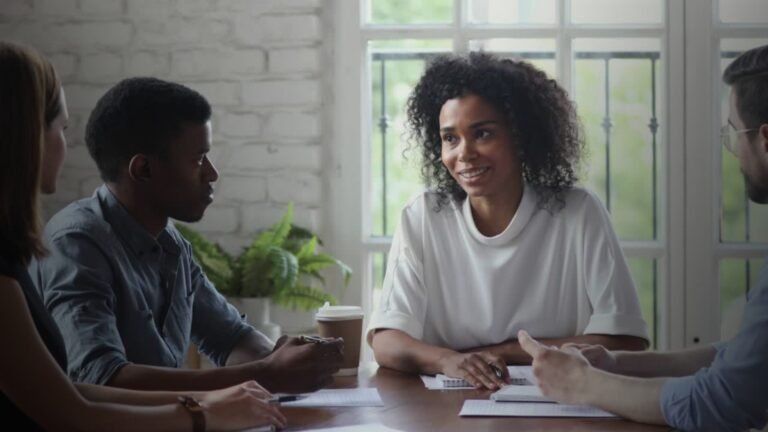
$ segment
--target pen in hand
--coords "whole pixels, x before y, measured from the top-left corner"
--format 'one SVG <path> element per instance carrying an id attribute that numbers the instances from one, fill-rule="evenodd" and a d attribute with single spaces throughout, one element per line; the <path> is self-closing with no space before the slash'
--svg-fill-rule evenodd
<path id="1" fill-rule="evenodd" d="M 504 384 L 509 384 L 511 380 L 507 377 L 505 377 L 503 371 L 497 366 L 495 364 L 489 363 L 489 365 L 493 371 L 496 377 L 501 380 Z"/>
<path id="2" fill-rule="evenodd" d="M 271 405 L 278 405 L 282 403 L 288 402 L 295 401 L 305 398 L 307 396 L 301 395 L 274 395 L 270 398 L 269 403 Z"/>
<path id="3" fill-rule="evenodd" d="M 299 337 L 301 341 L 306 343 L 323 344 L 327 344 L 336 342 L 340 338 L 326 338 L 318 336 L 307 335 L 303 335 Z M 344 353 L 341 346 L 338 347 L 339 353 Z"/>

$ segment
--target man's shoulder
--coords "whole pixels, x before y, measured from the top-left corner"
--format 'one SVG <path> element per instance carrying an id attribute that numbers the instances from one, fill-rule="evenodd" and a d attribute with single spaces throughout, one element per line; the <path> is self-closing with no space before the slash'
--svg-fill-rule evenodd
<path id="1" fill-rule="evenodd" d="M 111 235 L 112 230 L 110 225 L 105 219 L 98 199 L 96 196 L 81 199 L 71 203 L 55 214 L 46 225 L 45 230 L 45 235 L 47 239 L 52 240 L 62 235 L 75 232 L 98 238 Z"/>

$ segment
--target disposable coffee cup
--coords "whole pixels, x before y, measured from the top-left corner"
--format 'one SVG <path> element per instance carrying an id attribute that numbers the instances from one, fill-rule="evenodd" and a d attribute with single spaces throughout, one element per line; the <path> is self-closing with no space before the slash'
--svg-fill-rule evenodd
<path id="1" fill-rule="evenodd" d="M 362 308 L 358 306 L 332 306 L 326 302 L 324 306 L 319 309 L 315 317 L 318 323 L 319 334 L 323 337 L 343 338 L 344 342 L 344 359 L 340 369 L 335 375 L 340 376 L 348 376 L 357 374 L 359 365 L 363 318 L 364 316 Z"/>

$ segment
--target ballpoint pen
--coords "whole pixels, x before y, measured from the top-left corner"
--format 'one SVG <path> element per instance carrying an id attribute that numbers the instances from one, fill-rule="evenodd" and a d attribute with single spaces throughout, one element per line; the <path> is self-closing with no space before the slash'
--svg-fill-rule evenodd
<path id="1" fill-rule="evenodd" d="M 503 377 L 502 372 L 498 367 L 494 364 L 489 363 L 489 365 L 493 371 L 496 376 L 496 377 L 501 379 Z"/>
<path id="2" fill-rule="evenodd" d="M 322 337 L 309 335 L 301 335 L 301 340 L 305 342 L 317 343 L 319 344 L 328 343 L 332 340 L 331 339 L 327 339 Z"/>
<path id="3" fill-rule="evenodd" d="M 319 344 L 326 344 L 334 342 L 338 339 L 334 338 L 326 338 L 318 336 L 308 335 L 303 335 L 299 338 L 304 342 Z M 339 347 L 339 353 L 343 353 L 342 347 Z"/>
<path id="4" fill-rule="evenodd" d="M 269 404 L 274 405 L 278 405 L 282 403 L 288 402 L 295 401 L 305 398 L 307 396 L 301 395 L 274 395 L 269 399 Z"/>

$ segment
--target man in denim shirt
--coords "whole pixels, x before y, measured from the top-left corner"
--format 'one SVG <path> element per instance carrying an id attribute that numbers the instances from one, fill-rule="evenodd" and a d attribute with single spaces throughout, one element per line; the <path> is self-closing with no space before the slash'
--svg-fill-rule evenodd
<path id="1" fill-rule="evenodd" d="M 768 422 L 768 261 L 761 272 L 757 286 L 750 290 L 740 329 L 733 339 L 710 346 L 678 352 L 610 352 L 599 346 L 572 346 L 559 351 L 542 345 L 523 332 L 519 336 L 521 344 L 533 358 L 533 371 L 544 394 L 562 402 L 594 405 L 636 421 L 668 425 L 685 430 L 738 431 L 765 427 Z M 723 145 L 738 158 L 750 200 L 759 203 L 768 204 L 768 45 L 745 52 L 724 71 L 723 80 L 731 87 L 729 120 L 722 132 Z"/>
<path id="2" fill-rule="evenodd" d="M 190 244 L 182 238 L 169 219 L 191 222 L 199 220 L 212 200 L 214 184 L 219 174 L 206 156 L 210 149 L 210 105 L 200 94 L 184 86 L 150 78 L 138 78 L 121 81 L 99 100 L 88 122 L 85 139 L 105 183 L 93 196 L 73 203 L 54 216 L 44 230 L 51 254 L 31 266 L 31 272 L 66 341 L 71 377 L 77 381 L 140 389 L 207 390 L 254 379 L 272 391 L 295 392 L 314 390 L 330 382 L 341 361 L 339 341 L 326 344 L 304 343 L 298 338 L 282 338 L 277 345 L 242 321 L 236 310 L 216 290 L 193 259 Z M 197 371 L 180 369 L 191 341 L 220 368 Z"/>

